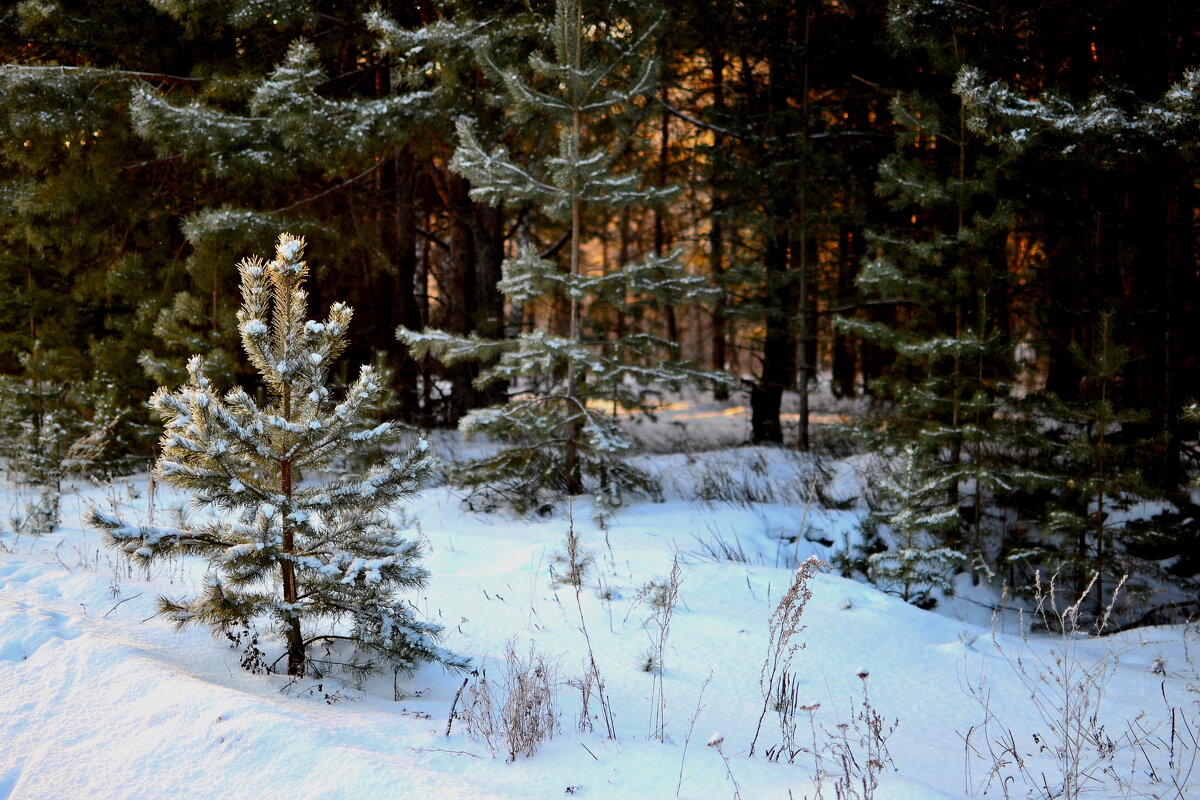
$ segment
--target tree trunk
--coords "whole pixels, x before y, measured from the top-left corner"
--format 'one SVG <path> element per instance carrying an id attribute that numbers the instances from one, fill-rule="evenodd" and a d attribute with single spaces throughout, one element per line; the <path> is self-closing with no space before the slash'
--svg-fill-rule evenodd
<path id="1" fill-rule="evenodd" d="M 412 154 L 406 147 L 383 166 L 385 211 L 393 216 L 382 227 L 382 237 L 394 274 L 394 290 L 390 296 L 391 314 L 384 315 L 389 327 L 402 326 L 410 330 L 421 330 L 422 322 L 416 291 L 417 253 L 416 208 L 418 169 Z M 405 347 L 386 347 L 391 367 L 395 373 L 393 384 L 397 395 L 399 417 L 408 423 L 417 421 L 420 410 L 417 389 L 418 366 Z M 386 304 L 389 298 L 380 298 Z"/>
<path id="2" fill-rule="evenodd" d="M 856 369 L 855 337 L 834 327 L 831 359 L 832 379 L 832 391 L 835 397 L 842 398 L 854 397 L 856 393 L 855 387 Z M 860 256 L 856 251 L 856 245 L 859 238 L 850 227 L 843 225 L 839 234 L 837 289 L 837 305 L 844 305 L 852 300 L 854 292 L 854 277 L 856 273 L 856 265 Z"/>
<path id="3" fill-rule="evenodd" d="M 475 281 L 476 250 L 471 221 L 475 210 L 468 196 L 469 182 L 454 173 L 447 173 L 447 181 L 451 220 L 448 266 L 445 272 L 445 285 L 440 286 L 446 316 L 445 329 L 452 333 L 466 337 L 474 328 L 476 290 Z M 451 386 L 451 395 L 446 408 L 447 425 L 456 425 L 469 409 L 477 405 L 473 382 L 478 367 L 471 362 L 459 362 L 445 367 Z"/>
<path id="4" fill-rule="evenodd" d="M 760 376 L 751 392 L 751 442 L 756 443 L 782 443 L 781 409 L 783 392 L 795 379 L 795 363 L 796 345 L 794 331 L 790 323 L 790 315 L 795 306 L 795 283 L 787 270 L 788 248 L 788 227 L 786 221 L 777 216 L 774 229 L 767 243 L 765 285 L 763 300 L 765 312 L 763 345 Z"/>
<path id="5" fill-rule="evenodd" d="M 502 276 L 502 265 L 504 258 L 503 209 L 474 201 L 470 219 L 475 253 L 473 289 L 474 288 L 472 329 L 485 339 L 499 339 L 504 337 L 504 299 L 497 286 Z M 481 389 L 473 387 L 472 406 L 484 406 L 502 403 L 507 394 L 508 382 L 495 382 Z M 480 362 L 474 368 L 475 375 L 495 362 Z"/>
<path id="6" fill-rule="evenodd" d="M 710 179 L 710 190 L 712 201 L 710 212 L 709 249 L 710 271 L 714 285 L 724 290 L 724 242 L 722 226 L 722 218 L 725 204 L 718 176 L 721 172 L 714 167 Z M 724 371 L 727 367 L 725 306 L 727 301 L 723 293 L 714 306 L 711 315 L 711 368 L 716 371 Z M 724 84 L 725 55 L 719 44 L 714 43 L 710 48 L 710 65 L 713 87 L 713 113 L 719 123 L 726 110 Z M 723 137 L 719 132 L 714 132 L 714 160 L 724 146 Z M 729 391 L 722 386 L 714 390 L 714 399 L 721 401 L 728 400 Z"/>

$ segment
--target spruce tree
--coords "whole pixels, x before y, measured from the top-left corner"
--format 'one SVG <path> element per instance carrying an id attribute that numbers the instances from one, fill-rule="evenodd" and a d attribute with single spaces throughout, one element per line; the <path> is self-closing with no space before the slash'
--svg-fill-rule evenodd
<path id="1" fill-rule="evenodd" d="M 324 479 L 318 472 L 334 459 L 396 439 L 399 431 L 391 422 L 375 423 L 368 414 L 384 390 L 374 369 L 364 365 L 340 402 L 326 385 L 333 362 L 345 347 L 351 308 L 335 302 L 324 321 L 306 320 L 304 239 L 281 234 L 273 262 L 249 257 L 239 265 L 243 303 L 237 317 L 244 351 L 267 385 L 268 403 L 261 407 L 243 387 L 221 395 L 206 374 L 201 356 L 188 363 L 188 383 L 175 391 L 161 386 L 150 402 L 165 424 L 156 473 L 164 483 L 192 492 L 197 504 L 227 513 L 206 524 L 184 529 L 131 524 L 97 508 L 89 511 L 88 524 L 105 532 L 106 542 L 141 564 L 181 553 L 206 558 L 211 571 L 203 593 L 190 600 L 159 598 L 159 611 L 180 626 L 200 623 L 220 632 L 257 617 L 270 617 L 285 642 L 288 675 L 320 674 L 332 666 L 359 676 L 387 666 L 410 671 L 424 660 L 459 667 L 463 663 L 437 645 L 440 626 L 419 620 L 396 592 L 423 586 L 429 574 L 419 565 L 421 543 L 403 538 L 389 510 L 416 491 L 434 463 L 424 439 L 385 458 L 365 475 Z"/>
<path id="2" fill-rule="evenodd" d="M 559 0 L 550 30 L 554 57 L 532 56 L 530 76 L 497 64 L 486 49 L 480 50 L 483 64 L 503 80 L 518 119 L 546 122 L 557 135 L 557 152 L 538 158 L 519 159 L 502 146 L 487 150 L 469 121 L 459 121 L 459 145 L 450 167 L 471 182 L 471 197 L 495 204 L 509 200 L 534 205 L 551 219 L 569 225 L 569 262 L 564 268 L 527 243 L 504 264 L 500 288 L 514 307 L 528 308 L 539 299 L 566 310 L 565 331 L 522 331 L 514 339 L 494 340 L 401 328 L 397 334 L 419 357 L 431 352 L 446 362 L 496 357 L 495 363 L 481 371 L 477 384 L 508 381 L 514 388 L 506 404 L 473 411 L 461 421 L 462 430 L 500 441 L 503 448 L 495 455 L 471 461 L 460 472 L 464 484 L 499 493 L 524 508 L 546 494 L 596 492 L 598 509 L 619 505 L 628 491 L 656 498 L 659 489 L 649 475 L 621 460 L 633 444 L 617 422 L 621 411 L 649 412 L 656 392 L 694 382 L 725 383 L 725 377 L 678 362 L 675 343 L 648 333 L 624 333 L 589 327 L 584 310 L 603 306 L 625 311 L 649 302 L 667 305 L 710 295 L 702 279 L 686 274 L 673 253 L 622 265 L 609 273 L 584 262 L 585 210 L 653 204 L 671 197 L 672 188 L 643 188 L 638 173 L 614 171 L 615 154 L 590 139 L 589 134 L 623 119 L 635 125 L 638 105 L 653 89 L 656 65 L 649 53 L 654 30 L 634 32 L 619 24 L 589 26 L 597 35 L 585 42 L 585 24 L 579 2 Z"/>

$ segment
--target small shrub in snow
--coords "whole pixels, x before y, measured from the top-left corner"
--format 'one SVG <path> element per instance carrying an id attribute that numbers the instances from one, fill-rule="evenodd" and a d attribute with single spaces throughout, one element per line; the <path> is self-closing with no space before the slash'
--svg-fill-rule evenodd
<path id="1" fill-rule="evenodd" d="M 330 367 L 343 349 L 352 309 L 336 302 L 323 322 L 306 320 L 304 240 L 282 234 L 272 263 L 251 257 L 240 264 L 243 304 L 238 316 L 243 347 L 268 386 L 268 403 L 262 407 L 240 386 L 221 396 L 205 373 L 199 356 L 189 362 L 189 383 L 176 391 L 160 388 L 150 401 L 165 427 L 155 472 L 163 482 L 192 492 L 196 504 L 227 512 L 227 516 L 199 525 L 172 527 L 128 524 L 115 514 L 90 509 L 86 523 L 105 532 L 107 543 L 143 564 L 182 553 L 206 558 L 211 570 L 201 596 L 186 600 L 159 598 L 159 611 L 179 625 L 202 624 L 223 633 L 247 620 L 270 618 L 285 642 L 288 675 L 300 676 L 338 667 L 356 678 L 379 670 L 382 662 L 394 669 L 411 670 L 424 660 L 459 667 L 463 664 L 436 644 L 441 627 L 418 619 L 396 593 L 424 585 L 428 574 L 419 564 L 421 544 L 402 537 L 390 511 L 397 502 L 415 492 L 434 463 L 424 440 L 384 459 L 364 475 L 349 475 L 325 481 L 305 480 L 337 458 L 396 439 L 397 432 L 390 423 L 375 424 L 369 413 L 383 389 L 373 368 L 365 366 L 339 402 L 325 385 Z"/>
<path id="2" fill-rule="evenodd" d="M 503 752 L 508 761 L 515 761 L 518 756 L 531 757 L 539 746 L 560 731 L 557 695 L 559 684 L 557 666 L 551 662 L 530 643 L 528 655 L 518 655 L 514 639 L 506 644 L 503 684 L 499 691 L 483 669 L 463 688 L 456 716 L 465 723 L 467 733 L 474 740 L 482 740 L 493 755 Z"/>

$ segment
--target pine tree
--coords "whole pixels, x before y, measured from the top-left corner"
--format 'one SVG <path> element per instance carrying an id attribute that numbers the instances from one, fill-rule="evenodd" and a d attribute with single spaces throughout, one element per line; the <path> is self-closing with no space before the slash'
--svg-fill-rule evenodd
<path id="1" fill-rule="evenodd" d="M 460 474 L 465 484 L 498 492 L 521 507 L 534 503 L 544 494 L 596 492 L 598 508 L 619 506 L 628 490 L 655 498 L 659 490 L 650 476 L 621 460 L 633 444 L 617 423 L 621 411 L 650 411 L 655 392 L 695 382 L 724 383 L 724 377 L 677 361 L 675 344 L 648 333 L 618 333 L 585 327 L 584 308 L 608 307 L 627 311 L 646 302 L 669 304 L 710 295 L 701 278 L 685 274 L 673 254 L 646 257 L 607 273 L 583 263 L 586 207 L 609 209 L 660 202 L 671 196 L 672 188 L 643 188 L 635 171 L 613 172 L 614 154 L 598 146 L 588 151 L 588 131 L 629 117 L 653 87 L 656 64 L 648 54 L 654 30 L 635 33 L 620 25 L 595 26 L 598 38 L 585 42 L 581 4 L 572 0 L 559 0 L 551 30 L 555 58 L 531 57 L 532 77 L 498 66 L 485 48 L 480 55 L 486 67 L 501 76 L 520 119 L 547 119 L 557 133 L 557 152 L 525 166 L 503 146 L 487 151 L 469 121 L 459 123 L 459 145 L 450 168 L 470 181 L 472 198 L 496 204 L 508 200 L 534 204 L 552 219 L 569 224 L 569 265 L 564 269 L 528 244 L 503 264 L 504 277 L 499 286 L 514 306 L 527 308 L 540 299 L 567 310 L 565 332 L 528 331 L 506 341 L 400 329 L 397 335 L 420 357 L 429 352 L 446 362 L 497 357 L 497 362 L 481 371 L 477 384 L 506 380 L 517 387 L 506 404 L 474 411 L 461 422 L 462 430 L 504 442 L 498 454 L 468 463 Z"/>
<path id="2" fill-rule="evenodd" d="M 397 377 L 400 414 L 410 421 L 418 416 L 417 373 L 399 348 L 389 347 L 396 324 L 421 325 L 416 289 L 418 208 L 430 200 L 419 196 L 427 143 L 439 140 L 435 127 L 456 115 L 452 93 L 427 87 L 423 69 L 381 52 L 375 33 L 364 23 L 373 10 L 390 11 L 406 24 L 418 24 L 432 10 L 399 3 L 250 0 L 211 3 L 157 0 L 152 4 L 196 40 L 199 51 L 188 82 L 159 85 L 145 80 L 128 93 L 128 116 L 138 137 L 179 173 L 178 183 L 191 184 L 190 200 L 173 209 L 173 223 L 186 238 L 187 296 L 165 293 L 142 315 L 157 340 L 139 348 L 145 364 L 160 380 L 164 369 L 181 369 L 176 340 L 202 332 L 205 344 L 230 353 L 237 347 L 223 321 L 237 308 L 236 285 L 227 267 L 237 253 L 262 251 L 282 227 L 305 234 L 329 253 L 321 280 L 313 289 L 318 299 L 344 298 L 359 310 L 358 334 L 349 346 L 352 359 L 365 363 L 383 348 Z"/>
<path id="3" fill-rule="evenodd" d="M 942 506 L 959 524 L 936 532 L 939 545 L 966 553 L 978 576 L 989 577 L 1000 571 L 1015 523 L 1004 499 L 1038 482 L 1041 477 L 1017 464 L 1034 430 L 1018 422 L 1012 392 L 1015 367 L 1010 311 L 1018 299 L 1026 275 L 1009 268 L 1007 243 L 1014 210 L 999 188 L 1006 175 L 1000 148 L 969 128 L 961 101 L 946 91 L 962 61 L 971 33 L 953 11 L 923 0 L 912 0 L 892 7 L 892 34 L 899 47 L 920 53 L 927 77 L 925 91 L 900 94 L 892 104 L 892 116 L 899 122 L 895 151 L 881 162 L 878 189 L 896 213 L 897 225 L 868 235 L 875 254 L 864 262 L 857 280 L 861 292 L 897 307 L 893 320 L 839 319 L 840 327 L 895 353 L 890 371 L 871 388 L 892 403 L 883 417 L 866 421 L 860 430 L 871 445 L 893 456 L 909 445 L 918 448 L 921 484 L 943 486 Z M 941 20 L 938 37 L 910 21 L 917 12 Z M 941 32 L 948 33 L 960 47 L 946 47 Z"/>
<path id="4" fill-rule="evenodd" d="M 229 383 L 235 378 L 236 362 L 235 355 L 228 346 L 228 331 L 236 329 L 235 314 L 226 309 L 206 311 L 200 298 L 190 292 L 182 291 L 176 294 L 169 306 L 157 309 L 152 330 L 157 343 L 165 352 L 148 348 L 139 354 L 138 362 L 148 376 L 159 385 L 177 385 L 185 381 L 187 376 L 186 364 L 192 354 L 203 354 L 205 367 L 210 378 L 219 383 Z M 155 310 L 155 306 L 146 304 L 142 309 L 148 315 Z"/>
<path id="5" fill-rule="evenodd" d="M 1115 399 L 1129 362 L 1129 349 L 1113 341 L 1113 314 L 1100 315 L 1095 353 L 1088 354 L 1076 343 L 1071 350 L 1085 377 L 1081 398 L 1069 402 L 1050 395 L 1045 400 L 1046 425 L 1049 429 L 1046 472 L 1055 476 L 1053 497 L 1047 504 L 1040 531 L 1044 539 L 1020 555 L 1032 565 L 1064 576 L 1080 593 L 1095 576 L 1097 589 L 1095 614 L 1101 615 L 1107 601 L 1104 589 L 1127 577 L 1129 591 L 1140 591 L 1161 578 L 1146 560 L 1134 555 L 1139 536 L 1126 528 L 1122 513 L 1156 494 L 1141 476 L 1134 453 L 1144 443 L 1130 440 L 1127 429 L 1144 420 L 1145 414 L 1120 409 Z"/>
<path id="6" fill-rule="evenodd" d="M 423 586 L 429 574 L 419 566 L 420 542 L 403 538 L 388 510 L 417 490 L 434 462 L 423 439 L 362 475 L 322 480 L 317 473 L 335 458 L 395 439 L 399 430 L 390 422 L 375 424 L 368 414 L 383 389 L 373 368 L 364 366 L 339 403 L 326 386 L 332 364 L 344 348 L 352 310 L 336 302 L 323 322 L 306 320 L 304 239 L 280 235 L 273 262 L 249 258 L 239 264 L 243 302 L 237 317 L 243 348 L 266 384 L 269 400 L 262 408 L 239 386 L 222 397 L 206 374 L 201 356 L 188 362 L 188 384 L 176 390 L 160 387 L 151 404 L 163 421 L 162 451 L 155 469 L 162 482 L 192 492 L 198 504 L 228 513 L 206 525 L 185 529 L 135 525 L 93 508 L 87 524 L 105 531 L 107 543 L 141 564 L 176 554 L 195 554 L 208 560 L 211 571 L 204 593 L 190 600 L 159 598 L 159 611 L 180 626 L 203 623 L 218 632 L 255 617 L 271 617 L 285 642 L 288 675 L 319 674 L 332 666 L 360 676 L 386 665 L 409 671 L 425 660 L 459 668 L 463 663 L 437 645 L 440 626 L 417 619 L 395 592 Z M 321 657 L 313 654 L 314 646 L 324 646 Z"/>
<path id="7" fill-rule="evenodd" d="M 1037 231 L 1044 301 L 1034 307 L 1039 335 L 1031 341 L 1044 368 L 1045 393 L 1038 410 L 1049 435 L 1041 470 L 1055 479 L 1047 486 L 1044 515 L 1020 556 L 1032 566 L 1063 570 L 1080 590 L 1094 574 L 1102 588 L 1127 575 L 1125 595 L 1151 594 L 1172 583 L 1190 596 L 1195 592 L 1195 533 L 1190 524 L 1196 509 L 1185 482 L 1194 430 L 1180 421 L 1179 408 L 1200 392 L 1192 336 L 1178 332 L 1193 317 L 1198 285 L 1196 233 L 1191 210 L 1196 204 L 1195 160 L 1200 113 L 1196 39 L 1176 32 L 1195 29 L 1200 17 L 1194 4 L 1165 4 L 1133 13 L 1110 7 L 1097 16 L 1069 3 L 1057 3 L 1060 23 L 1049 37 L 1021 42 L 1043 60 L 1040 76 L 1028 68 L 1038 60 L 1028 57 L 1016 76 L 985 62 L 961 68 L 953 90 L 962 98 L 968 127 L 1000 147 L 1024 186 L 1026 213 Z M 1130 59 L 1130 52 L 1147 53 L 1147 60 Z"/>
<path id="8" fill-rule="evenodd" d="M 967 564 L 967 557 L 957 550 L 939 545 L 940 539 L 959 526 L 959 509 L 945 506 L 946 480 L 956 480 L 958 476 L 939 476 L 921 463 L 923 455 L 914 444 L 905 447 L 893 469 L 883 478 L 878 487 L 883 509 L 870 515 L 864 526 L 868 533 L 877 532 L 880 524 L 886 525 L 893 540 L 891 547 L 867 556 L 867 576 L 880 587 L 898 594 L 903 600 L 925 607 L 932 606 L 931 590 L 949 591 L 953 588 L 952 575 Z"/>
<path id="9" fill-rule="evenodd" d="M 55 352 L 48 353 L 35 341 L 32 350 L 18 354 L 23 371 L 16 375 L 0 375 L 0 464 L 16 483 L 34 490 L 34 497 L 12 519 L 12 530 L 22 533 L 40 534 L 52 532 L 60 521 L 61 483 L 68 476 L 100 471 L 125 472 L 130 465 L 127 458 L 131 442 L 121 440 L 118 428 L 130 410 L 115 404 L 115 392 L 98 393 L 96 383 L 75 386 L 62 382 Z"/>
<path id="10" fill-rule="evenodd" d="M 139 0 L 84 4 L 49 2 L 6 4 L 0 19 L 0 213 L 0 371 L 23 383 L 32 379 L 20 354 L 37 354 L 39 381 L 62 388 L 44 399 L 61 420 L 83 413 L 90 420 L 89 402 L 110 393 L 129 406 L 128 423 L 145 421 L 144 402 L 154 387 L 131 365 L 150 333 L 139 310 L 182 286 L 170 267 L 183 241 L 171 211 L 176 196 L 192 189 L 169 179 L 170 163 L 159 162 L 133 132 L 127 115 L 131 88 L 140 83 L 186 82 L 188 78 L 166 74 L 177 68 L 186 77 L 189 47 L 177 26 Z M 119 434 L 128 442 L 137 435 L 124 424 Z"/>

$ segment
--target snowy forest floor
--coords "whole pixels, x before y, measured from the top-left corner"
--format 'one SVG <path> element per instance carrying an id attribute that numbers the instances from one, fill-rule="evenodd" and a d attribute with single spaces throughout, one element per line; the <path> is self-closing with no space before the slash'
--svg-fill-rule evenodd
<path id="1" fill-rule="evenodd" d="M 78 524 L 88 503 L 118 507 L 129 520 L 144 520 L 150 508 L 147 477 L 67 487 L 59 530 L 39 537 L 0 535 L 0 800 L 99 798 L 555 798 L 875 798 L 894 800 L 1006 796 L 1021 797 L 1055 797 L 1066 765 L 1085 777 L 1077 792 L 1100 797 L 1200 797 L 1200 769 L 1195 770 L 1200 636 L 1188 626 L 1144 628 L 1097 640 L 1022 633 L 1016 614 L 1002 615 L 994 628 L 980 602 L 995 600 L 993 589 L 970 591 L 930 612 L 828 571 L 815 575 L 790 669 L 796 746 L 822 753 L 823 776 L 809 751 L 771 761 L 763 752 L 784 740 L 779 711 L 768 706 L 754 758 L 748 752 L 765 705 L 760 683 L 771 640 L 770 618 L 803 558 L 829 558 L 865 512 L 862 502 L 807 503 L 813 461 L 785 450 L 727 446 L 745 437 L 745 417 L 720 406 L 679 403 L 659 420 L 641 464 L 664 476 L 666 503 L 631 505 L 598 527 L 585 498 L 574 507 L 574 527 L 594 560 L 579 593 L 554 581 L 569 524 L 565 507 L 534 518 L 466 512 L 450 487 L 429 488 L 402 512 L 414 532 L 427 540 L 430 585 L 410 600 L 424 617 L 446 626 L 445 644 L 503 683 L 506 645 L 522 656 L 533 646 L 546 658 L 562 730 L 533 754 L 508 763 L 505 750 L 468 737 L 461 719 L 446 736 L 448 714 L 464 677 L 427 667 L 411 677 L 386 675 L 358 689 L 329 678 L 299 680 L 241 669 L 252 631 L 236 647 L 198 628 L 180 632 L 154 616 L 155 597 L 194 594 L 205 578 L 203 564 L 185 558 L 145 575 Z M 607 739 L 596 695 L 591 696 L 591 732 L 580 732 L 580 680 L 589 668 L 580 607 L 618 735 Z M 643 669 L 660 635 L 652 588 L 666 583 L 678 558 L 679 589 L 659 672 Z M 828 497 L 847 502 L 861 493 L 863 458 L 826 458 Z M 837 794 L 846 763 L 861 777 L 880 761 L 878 788 L 857 784 L 856 794 Z M 154 513 L 204 515 L 184 497 L 159 489 Z M 260 631 L 259 645 L 269 663 L 283 651 L 268 631 Z M 873 723 L 887 735 L 888 760 L 871 748 Z M 6 486 L 0 505 L 17 510 L 24 490 Z M 438 437 L 444 456 L 467 450 L 453 437 Z M 871 708 L 862 707 L 865 672 Z"/>

